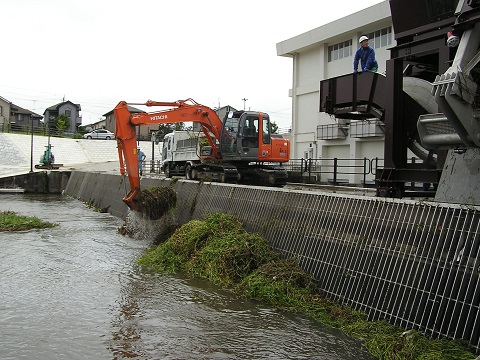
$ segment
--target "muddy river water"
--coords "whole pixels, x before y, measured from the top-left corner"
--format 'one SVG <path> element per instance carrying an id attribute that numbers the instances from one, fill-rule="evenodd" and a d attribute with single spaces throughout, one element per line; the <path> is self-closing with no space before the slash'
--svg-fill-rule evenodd
<path id="1" fill-rule="evenodd" d="M 340 332 L 323 326 L 305 317 L 281 312 L 255 302 L 247 301 L 203 281 L 189 279 L 184 277 L 156 274 L 143 271 L 135 265 L 135 260 L 152 242 L 148 239 L 140 240 L 122 236 L 116 231 L 124 222 L 110 215 L 96 212 L 76 200 L 58 195 L 47 196 L 2 194 L 0 198 L 0 211 L 8 210 L 60 224 L 56 228 L 13 233 L 0 232 L 0 359 L 245 359 L 370 359 L 358 341 L 343 336 Z"/>

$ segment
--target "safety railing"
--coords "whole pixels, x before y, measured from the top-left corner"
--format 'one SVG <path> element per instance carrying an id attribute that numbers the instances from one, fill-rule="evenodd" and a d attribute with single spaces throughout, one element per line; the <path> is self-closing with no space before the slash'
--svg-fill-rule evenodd
<path id="1" fill-rule="evenodd" d="M 376 157 L 371 159 L 365 157 L 363 158 L 308 158 L 292 159 L 283 165 L 287 169 L 289 182 L 320 184 L 341 185 L 363 187 L 370 188 L 375 187 L 375 175 L 378 169 L 382 169 L 384 165 L 384 159 Z M 161 174 L 161 160 L 157 159 L 151 160 L 147 159 L 143 164 L 143 174 Z M 412 190 L 424 186 L 424 184 L 418 184 L 414 182 L 409 182 L 405 185 Z M 422 161 L 420 159 L 413 157 L 408 159 L 408 163 L 417 163 Z"/>
<path id="2" fill-rule="evenodd" d="M 375 185 L 375 173 L 377 168 L 383 166 L 383 159 L 376 158 L 370 159 L 366 158 L 321 158 L 315 159 L 311 158 L 307 159 L 291 159 L 285 166 L 289 174 L 289 180 L 292 182 L 317 183 L 323 183 L 337 185 L 358 185 L 368 187 Z"/>

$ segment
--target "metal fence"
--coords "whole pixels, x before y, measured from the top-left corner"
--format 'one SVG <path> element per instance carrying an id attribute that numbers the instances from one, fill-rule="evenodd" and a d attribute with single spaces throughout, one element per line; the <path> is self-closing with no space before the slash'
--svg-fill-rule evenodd
<path id="1" fill-rule="evenodd" d="M 325 158 L 323 159 L 293 159 L 284 165 L 289 174 L 289 182 L 296 182 L 321 183 L 328 183 L 336 185 L 349 184 L 360 184 L 363 186 L 370 186 L 375 184 L 374 179 L 375 171 L 379 164 L 383 164 L 383 160 L 378 158 L 372 159 L 363 158 L 359 159 Z M 161 160 L 146 160 L 143 167 L 145 173 L 160 173 Z"/>
<path id="2" fill-rule="evenodd" d="M 50 128 L 49 130 L 47 126 L 35 126 L 33 127 L 29 125 L 22 125 L 10 124 L 8 125 L 4 124 L 0 124 L 0 132 L 9 133 L 26 134 L 31 135 L 33 131 L 33 135 L 42 136 L 65 137 L 72 137 L 76 134 L 72 133 L 68 133 L 64 131 L 61 131 L 55 128 Z M 78 136 L 81 137 L 81 133 L 78 133 Z"/>
<path id="3" fill-rule="evenodd" d="M 474 349 L 480 351 L 480 212 L 478 208 L 407 200 L 376 198 L 348 195 L 288 191 L 242 187 L 232 192 L 229 187 L 214 186 L 202 189 L 202 197 L 194 193 L 196 210 L 225 212 L 235 214 L 251 231 L 262 233 L 284 256 L 297 258 L 301 266 L 315 277 L 323 293 L 338 302 L 366 312 L 370 319 L 385 319 L 394 324 L 407 329 L 413 328 L 421 330 L 428 335 L 467 340 Z"/>
<path id="4" fill-rule="evenodd" d="M 477 209 L 408 202 L 380 201 L 326 196 L 318 199 L 318 203 L 297 202 L 298 208 L 290 210 L 290 214 L 282 219 L 296 229 L 295 223 L 311 224 L 308 232 L 296 230 L 290 235 L 298 240 L 293 242 L 284 231 L 282 236 L 277 238 L 277 246 L 293 256 L 297 256 L 305 269 L 315 275 L 323 291 L 337 301 L 365 311 L 371 319 L 385 318 L 400 327 L 422 329 L 427 335 L 442 336 L 458 339 L 467 339 L 476 350 L 480 349 L 480 330 L 479 307 L 480 300 L 479 213 Z"/>
<path id="5" fill-rule="evenodd" d="M 375 187 L 375 175 L 378 169 L 383 168 L 384 160 L 377 157 L 372 159 L 364 158 L 341 158 L 293 159 L 282 165 L 288 170 L 288 181 L 292 182 L 324 184 L 339 185 L 350 185 L 364 187 Z M 143 166 L 144 173 L 160 173 L 161 160 L 156 159 L 154 160 L 146 160 Z M 424 184 L 412 182 L 409 182 L 405 185 L 411 190 L 423 188 Z M 417 158 L 413 157 L 408 159 L 408 163 L 414 164 L 422 161 Z"/>
<path id="6" fill-rule="evenodd" d="M 340 185 L 353 184 L 367 187 L 375 185 L 375 177 L 376 169 L 383 166 L 383 159 L 376 158 L 372 159 L 364 158 L 330 158 L 306 159 L 303 158 L 299 159 L 292 159 L 284 165 L 289 173 L 289 181 L 313 183 L 326 183 L 336 185 Z"/>

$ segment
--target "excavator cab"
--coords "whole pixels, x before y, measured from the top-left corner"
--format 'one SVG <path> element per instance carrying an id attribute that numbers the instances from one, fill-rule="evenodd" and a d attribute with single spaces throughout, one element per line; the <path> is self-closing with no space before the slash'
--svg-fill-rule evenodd
<path id="1" fill-rule="evenodd" d="M 232 161 L 259 161 L 259 155 L 263 149 L 264 154 L 271 154 L 271 149 L 264 150 L 264 147 L 271 147 L 270 124 L 270 120 L 268 114 L 250 111 L 231 111 L 224 117 L 220 148 L 223 158 Z"/>

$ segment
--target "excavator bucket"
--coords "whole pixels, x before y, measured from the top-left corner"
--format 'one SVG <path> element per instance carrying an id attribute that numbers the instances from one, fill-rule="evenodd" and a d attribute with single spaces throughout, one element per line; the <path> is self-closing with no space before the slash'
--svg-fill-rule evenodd
<path id="1" fill-rule="evenodd" d="M 139 211 L 139 207 L 138 206 L 140 194 L 140 190 L 136 189 L 133 189 L 122 199 L 127 206 L 131 209 L 135 211 Z"/>
<path id="2" fill-rule="evenodd" d="M 122 200 L 132 209 L 145 215 L 152 220 L 158 220 L 176 206 L 177 197 L 176 196 L 176 192 L 170 187 L 154 187 L 145 189 L 140 192 L 134 192 Z"/>

